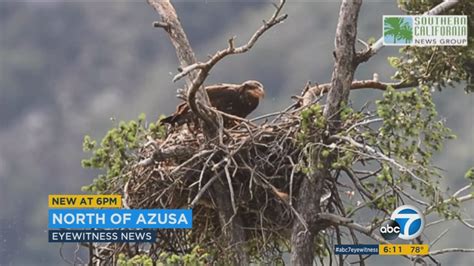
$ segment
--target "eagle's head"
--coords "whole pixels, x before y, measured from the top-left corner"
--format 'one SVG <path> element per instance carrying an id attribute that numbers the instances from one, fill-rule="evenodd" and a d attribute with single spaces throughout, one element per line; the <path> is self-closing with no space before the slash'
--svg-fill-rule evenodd
<path id="1" fill-rule="evenodd" d="M 264 98 L 265 94 L 263 85 L 259 82 L 254 80 L 251 80 L 247 81 L 242 84 L 245 91 L 250 94 L 254 97 L 260 99 L 258 100 L 262 100 Z"/>

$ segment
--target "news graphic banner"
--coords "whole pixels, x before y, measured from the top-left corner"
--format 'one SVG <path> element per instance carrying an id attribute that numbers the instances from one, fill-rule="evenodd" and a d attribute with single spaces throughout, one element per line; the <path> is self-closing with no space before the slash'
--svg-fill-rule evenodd
<path id="1" fill-rule="evenodd" d="M 406 240 L 412 240 L 420 236 L 424 229 L 425 219 L 421 210 L 414 206 L 410 205 L 402 205 L 395 209 L 389 219 L 382 224 L 379 230 L 380 235 L 386 240 L 393 240 L 397 239 Z M 425 244 L 370 244 L 348 245 L 341 244 L 334 246 L 334 254 L 353 255 L 425 255 L 429 254 L 429 245 Z"/>
<path id="2" fill-rule="evenodd" d="M 122 208 L 122 200 L 121 195 L 48 195 L 48 207 L 51 208 Z"/>
<path id="3" fill-rule="evenodd" d="M 126 228 L 141 229 L 145 228 L 164 229 L 192 229 L 192 211 L 179 209 L 145 209 L 141 210 L 121 209 L 50 209 L 48 215 L 48 227 L 53 229 L 62 228 L 107 229 Z"/>
<path id="4" fill-rule="evenodd" d="M 380 245 L 374 244 L 376 245 L 335 245 L 334 253 L 337 255 L 427 255 L 429 252 L 429 246 L 426 244 L 378 244 Z"/>
<path id="5" fill-rule="evenodd" d="M 192 229 L 192 209 L 121 209 L 122 205 L 122 199 L 121 195 L 49 195 L 48 200 L 48 228 L 54 230 L 48 230 L 48 242 L 155 242 L 156 238 L 156 229 Z"/>

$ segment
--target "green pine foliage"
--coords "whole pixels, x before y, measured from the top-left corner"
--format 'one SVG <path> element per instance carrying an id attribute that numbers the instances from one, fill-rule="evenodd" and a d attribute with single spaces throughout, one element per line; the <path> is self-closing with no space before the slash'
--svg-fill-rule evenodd
<path id="1" fill-rule="evenodd" d="M 366 204 L 371 208 L 388 212 L 392 211 L 401 204 L 399 195 L 400 191 L 394 191 L 394 187 L 404 190 L 409 189 L 413 195 L 420 196 L 444 217 L 455 218 L 459 214 L 454 201 L 445 202 L 444 194 L 439 185 L 442 176 L 433 162 L 433 156 L 442 150 L 444 143 L 456 137 L 450 129 L 446 127 L 444 120 L 439 117 L 432 96 L 432 91 L 427 84 L 404 90 L 387 89 L 382 98 L 376 102 L 375 114 L 371 112 L 358 112 L 347 106 L 343 106 L 340 112 L 341 127 L 337 136 L 342 137 L 348 137 L 373 148 L 390 159 L 377 159 L 381 169 L 374 178 L 361 182 L 362 187 L 370 192 L 374 200 Z M 355 164 L 360 163 L 362 156 L 370 160 L 372 156 L 378 157 L 347 142 L 336 141 L 338 145 L 328 144 L 323 139 L 331 138 L 327 130 L 327 124 L 323 114 L 323 106 L 316 104 L 301 112 L 301 128 L 296 140 L 306 151 L 306 155 L 299 163 L 299 170 L 305 173 L 310 173 L 325 166 L 324 161 L 331 157 L 331 169 L 333 173 L 342 170 L 348 170 L 353 169 Z M 381 121 L 376 126 L 355 128 L 355 124 L 374 119 Z M 354 206 L 347 206 L 346 212 L 350 213 Z M 474 176 L 471 169 L 466 176 L 470 177 Z"/>
<path id="2" fill-rule="evenodd" d="M 114 188 L 110 187 L 111 181 L 123 181 L 124 176 L 123 174 L 125 169 L 138 159 L 136 153 L 140 145 L 146 141 L 146 135 L 155 138 L 162 138 L 165 134 L 165 128 L 158 123 L 149 123 L 147 126 L 145 122 L 146 116 L 141 113 L 137 120 L 133 120 L 126 122 L 122 121 L 115 127 L 109 130 L 99 144 L 88 135 L 84 136 L 83 146 L 83 150 L 92 154 L 90 158 L 81 161 L 83 168 L 90 168 L 102 170 L 102 173 L 95 178 L 92 184 L 83 187 L 81 190 L 100 194 L 107 192 Z"/>
<path id="3" fill-rule="evenodd" d="M 145 254 L 136 255 L 130 258 L 124 253 L 120 253 L 118 256 L 117 265 L 122 266 L 131 266 L 140 265 L 147 266 L 156 265 L 160 266 L 169 265 L 188 265 L 201 266 L 209 264 L 209 254 L 205 252 L 201 247 L 197 246 L 192 249 L 191 253 L 179 255 L 164 251 L 160 253 L 159 258 L 155 261 L 149 256 Z"/>

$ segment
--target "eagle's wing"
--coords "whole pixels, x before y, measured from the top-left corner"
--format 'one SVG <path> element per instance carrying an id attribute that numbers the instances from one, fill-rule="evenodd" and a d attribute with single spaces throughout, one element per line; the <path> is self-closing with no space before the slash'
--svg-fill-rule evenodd
<path id="1" fill-rule="evenodd" d="M 206 87 L 207 92 L 212 106 L 221 111 L 230 114 L 235 114 L 239 111 L 235 109 L 239 107 L 239 101 L 241 101 L 240 85 L 232 84 L 219 84 Z"/>
<path id="2" fill-rule="evenodd" d="M 241 85 L 224 83 L 208 86 L 205 89 L 208 94 L 211 105 L 218 110 L 223 112 L 241 117 L 246 117 L 256 106 L 250 102 L 250 99 L 244 95 L 244 87 Z M 178 124 L 186 123 L 192 115 L 186 101 L 177 106 L 176 112 L 160 121 L 163 123 Z"/>
<path id="3" fill-rule="evenodd" d="M 177 107 L 175 113 L 165 118 L 160 121 L 163 125 L 163 123 L 174 124 L 181 124 L 185 122 L 189 115 L 188 116 L 189 111 L 189 107 L 187 104 L 187 102 L 181 102 Z"/>

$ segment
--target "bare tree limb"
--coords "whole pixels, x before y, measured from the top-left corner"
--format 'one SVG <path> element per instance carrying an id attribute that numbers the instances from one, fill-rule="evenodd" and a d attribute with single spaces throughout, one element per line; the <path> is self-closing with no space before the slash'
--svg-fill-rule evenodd
<path id="1" fill-rule="evenodd" d="M 445 253 L 458 252 L 464 253 L 469 252 L 474 252 L 474 249 L 454 248 L 445 248 L 447 249 L 443 249 L 429 252 L 429 255 L 433 255 L 431 256 L 443 254 Z"/>
<path id="2" fill-rule="evenodd" d="M 154 26 L 163 28 L 168 34 L 176 52 L 181 68 L 184 68 L 197 62 L 196 57 L 193 51 L 185 33 L 182 27 L 176 12 L 173 6 L 169 0 L 146 0 L 159 14 L 162 20 L 162 21 L 154 23 Z M 193 88 L 194 91 L 191 99 L 188 92 L 188 102 L 191 109 L 197 116 L 203 120 L 206 125 L 206 135 L 213 137 L 216 135 L 216 124 L 210 115 L 197 107 L 196 98 L 205 105 L 210 106 L 210 102 L 207 94 L 202 86 L 205 77 L 200 77 L 196 71 L 193 71 L 189 76 L 186 82 L 188 88 Z"/>
<path id="3" fill-rule="evenodd" d="M 404 82 L 392 83 L 382 82 L 375 80 L 369 80 L 353 81 L 350 87 L 350 90 L 368 89 L 387 90 L 388 87 L 392 87 L 394 89 L 400 89 L 413 87 L 419 84 L 416 82 Z M 322 94 L 327 93 L 331 87 L 331 83 L 326 83 L 310 87 L 303 95 L 303 101 L 302 105 L 305 106 L 311 103 L 314 99 Z"/>
<path id="4" fill-rule="evenodd" d="M 447 204 L 457 202 L 455 203 L 460 203 L 474 199 L 474 195 L 473 194 L 469 194 L 467 195 L 466 195 L 458 197 L 452 197 L 443 201 L 442 204 Z M 424 212 L 424 214 L 425 216 L 431 213 L 438 205 L 430 205 Z"/>
<path id="5" fill-rule="evenodd" d="M 235 49 L 234 44 L 235 36 L 228 40 L 228 47 L 215 53 L 208 61 L 204 62 L 198 62 L 183 68 L 182 71 L 173 78 L 173 81 L 177 81 L 187 75 L 194 70 L 199 69 L 202 71 L 209 72 L 212 67 L 225 57 L 229 55 L 244 53 L 250 50 L 262 35 L 268 30 L 275 25 L 280 23 L 287 18 L 287 14 L 280 15 L 282 9 L 286 1 L 287 0 L 280 0 L 280 4 L 276 6 L 276 10 L 271 17 L 267 23 L 264 19 L 263 24 L 253 35 L 246 44 L 236 48 Z"/>
<path id="6" fill-rule="evenodd" d="M 429 244 L 430 247 L 433 247 L 437 242 L 439 240 L 445 235 L 449 232 L 450 228 L 447 228 L 432 241 Z"/>
<path id="7" fill-rule="evenodd" d="M 210 106 L 208 97 L 203 88 L 202 85 L 214 65 L 228 55 L 244 53 L 251 49 L 260 37 L 270 28 L 287 18 L 286 14 L 280 15 L 282 9 L 286 1 L 281 0 L 275 11 L 268 22 L 264 21 L 264 24 L 259 28 L 245 45 L 235 48 L 234 43 L 234 36 L 229 41 L 228 48 L 217 52 L 211 59 L 204 63 L 197 61 L 174 9 L 169 0 L 147 0 L 149 4 L 157 10 L 163 21 L 153 23 L 155 27 L 160 27 L 166 30 L 175 48 L 182 69 L 180 73 L 174 77 L 173 82 L 189 74 L 187 95 L 187 99 L 190 109 L 205 122 L 207 133 L 213 137 L 217 135 L 217 131 L 219 127 L 213 118 L 213 114 L 199 108 L 197 101 L 206 106 Z"/>
<path id="8" fill-rule="evenodd" d="M 369 153 L 375 155 L 379 158 L 392 164 L 397 167 L 400 171 L 409 173 L 413 178 L 427 186 L 431 186 L 428 182 L 419 177 L 412 171 L 406 167 L 402 165 L 393 159 L 380 152 L 377 151 L 373 148 L 367 145 L 356 142 L 356 141 L 349 137 L 341 136 L 337 136 L 333 135 L 335 136 L 331 136 L 331 138 L 343 140 L 348 142 L 352 145 L 359 148 L 364 150 Z"/>
<path id="9" fill-rule="evenodd" d="M 456 197 L 458 196 L 464 191 L 472 187 L 472 183 L 469 184 L 463 187 L 457 191 L 452 195 L 452 197 Z"/>
<path id="10" fill-rule="evenodd" d="M 459 217 L 458 220 L 467 227 L 471 229 L 472 230 L 474 230 L 474 225 L 471 224 L 466 221 L 466 219 L 464 219 L 461 217 Z"/>
<path id="11" fill-rule="evenodd" d="M 159 26 L 166 30 L 175 49 L 181 67 L 184 67 L 188 65 L 194 64 L 197 60 L 185 33 L 182 27 L 176 12 L 173 6 L 169 0 L 146 0 L 159 14 L 162 20 L 163 21 L 158 22 L 154 22 L 154 26 Z M 196 72 L 190 75 L 191 79 L 187 80 L 187 85 L 190 86 L 192 79 L 196 76 Z"/>
<path id="12" fill-rule="evenodd" d="M 354 223 L 352 219 L 333 214 L 329 213 L 321 213 L 316 216 L 320 219 L 320 222 L 326 222 L 330 224 L 330 225 L 339 226 L 344 226 L 355 230 L 368 236 L 381 243 L 384 243 L 389 244 L 391 243 L 387 241 L 381 237 L 372 232 L 374 231 L 374 226 L 364 226 L 357 223 Z"/>
<path id="13" fill-rule="evenodd" d="M 199 192 L 194 198 L 190 204 L 190 208 L 193 208 L 202 196 L 212 184 L 219 176 L 219 174 L 216 174 L 200 189 Z"/>

